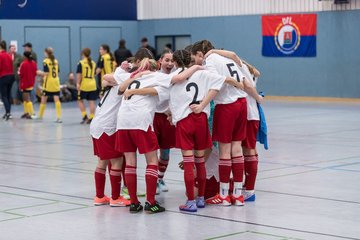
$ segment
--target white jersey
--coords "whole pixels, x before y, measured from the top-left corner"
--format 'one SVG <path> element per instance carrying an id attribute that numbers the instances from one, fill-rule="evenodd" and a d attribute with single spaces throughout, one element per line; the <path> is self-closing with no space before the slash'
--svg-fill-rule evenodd
<path id="1" fill-rule="evenodd" d="M 90 128 L 90 133 L 93 138 L 99 139 L 104 132 L 109 136 L 115 133 L 116 131 L 117 113 L 122 101 L 122 97 L 118 95 L 118 90 L 121 83 L 130 77 L 130 73 L 126 72 L 119 67 L 115 70 L 114 77 L 119 85 L 113 87 L 109 90 L 105 92 L 103 97 L 96 108 L 95 115 L 91 123 Z"/>
<path id="2" fill-rule="evenodd" d="M 214 53 L 209 55 L 206 59 L 205 64 L 206 69 L 212 72 L 217 73 L 223 76 L 230 77 L 234 78 L 236 80 L 241 81 L 244 76 L 235 62 L 231 59 L 218 55 Z M 227 104 L 235 102 L 239 98 L 243 98 L 247 96 L 245 92 L 233 86 L 228 84 L 224 84 L 220 91 L 217 95 L 214 100 L 215 104 Z"/>
<path id="3" fill-rule="evenodd" d="M 260 120 L 257 104 L 256 100 L 254 98 L 249 95 L 246 97 L 247 101 L 247 119 L 250 120 Z M 254 79 L 253 75 L 250 72 L 248 68 L 244 63 L 243 66 L 242 65 L 241 70 L 245 76 L 253 85 L 256 89 L 257 78 Z"/>
<path id="4" fill-rule="evenodd" d="M 168 88 L 167 95 L 168 96 L 164 97 L 164 100 L 160 102 L 159 102 L 156 108 L 156 113 L 164 113 L 168 111 L 169 109 L 169 96 L 170 98 L 169 94 L 169 90 Z M 163 70 L 157 71 L 164 74 L 167 74 L 162 71 Z"/>
<path id="5" fill-rule="evenodd" d="M 216 90 L 220 90 L 222 87 L 226 78 L 226 77 L 220 75 L 215 73 L 212 73 L 206 70 L 199 70 L 194 73 L 189 79 L 180 83 L 175 84 L 171 87 L 170 94 L 170 110 L 172 114 L 172 119 L 174 126 L 179 121 L 187 117 L 192 111 L 189 106 L 193 103 L 202 101 L 208 93 L 210 89 Z M 208 104 L 203 111 L 207 114 L 208 118 L 210 114 L 210 105 Z"/>
<path id="6" fill-rule="evenodd" d="M 129 98 L 131 99 L 125 100 L 123 98 L 117 117 L 117 130 L 125 130 L 134 129 L 146 131 L 148 130 L 149 126 L 152 127 L 154 116 L 157 104 L 167 98 L 168 94 L 167 89 L 170 85 L 171 80 L 170 76 L 162 73 L 155 72 L 143 76 L 140 78 L 134 81 L 129 85 L 128 89 L 132 89 L 155 88 L 158 94 L 157 96 L 143 95 L 134 95 Z"/>

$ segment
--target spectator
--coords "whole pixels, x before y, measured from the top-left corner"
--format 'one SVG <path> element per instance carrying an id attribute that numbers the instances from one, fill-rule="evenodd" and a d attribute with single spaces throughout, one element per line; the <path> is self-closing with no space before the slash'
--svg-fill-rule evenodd
<path id="1" fill-rule="evenodd" d="M 4 116 L 3 117 L 6 121 L 10 119 L 12 119 L 11 112 L 11 90 L 13 83 L 15 79 L 14 78 L 13 65 L 11 57 L 6 51 L 6 42 L 1 40 L 0 45 L 0 87 L 1 97 L 5 107 L 6 112 Z"/>
<path id="2" fill-rule="evenodd" d="M 132 55 L 131 51 L 126 48 L 126 41 L 123 39 L 122 38 L 119 42 L 119 47 L 114 53 L 117 66 L 120 66 L 122 62 L 129 58 L 130 57 L 132 57 Z"/>
<path id="3" fill-rule="evenodd" d="M 141 48 L 146 48 L 150 50 L 152 52 L 153 56 L 156 56 L 156 49 L 149 45 L 148 40 L 145 36 L 143 39 L 142 37 L 141 44 Z"/>
<path id="4" fill-rule="evenodd" d="M 17 53 L 17 50 L 15 45 L 10 45 L 9 48 L 9 53 L 12 59 L 13 63 L 13 65 L 15 80 L 13 87 L 12 93 L 16 93 L 13 95 L 15 95 L 13 99 L 15 105 L 16 104 L 20 104 L 22 99 L 21 93 L 19 89 L 19 81 L 20 79 L 18 73 L 19 68 L 22 61 L 22 57 L 21 55 Z"/>
<path id="5" fill-rule="evenodd" d="M 64 86 L 66 87 L 62 88 L 64 99 L 66 101 L 76 101 L 77 99 L 78 92 L 77 89 L 76 81 L 74 73 L 70 72 L 68 75 L 68 79 L 64 84 Z"/>
<path id="6" fill-rule="evenodd" d="M 23 45 L 24 49 L 24 52 L 31 52 L 31 54 L 33 61 L 35 61 L 37 64 L 37 55 L 32 49 L 32 44 L 29 42 L 28 42 Z"/>

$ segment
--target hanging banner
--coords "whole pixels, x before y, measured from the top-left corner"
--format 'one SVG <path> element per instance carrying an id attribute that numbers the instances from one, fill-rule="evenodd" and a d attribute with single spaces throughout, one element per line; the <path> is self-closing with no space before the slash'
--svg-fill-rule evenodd
<path id="1" fill-rule="evenodd" d="M 316 38 L 317 14 L 291 14 L 289 15 L 272 15 L 262 16 L 262 35 L 263 39 L 262 52 L 262 56 L 275 57 L 316 57 Z"/>

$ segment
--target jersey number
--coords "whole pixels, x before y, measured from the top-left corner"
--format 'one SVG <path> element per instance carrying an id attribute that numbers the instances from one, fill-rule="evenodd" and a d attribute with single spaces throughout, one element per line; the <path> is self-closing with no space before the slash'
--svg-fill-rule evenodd
<path id="1" fill-rule="evenodd" d="M 132 82 L 128 87 L 129 91 L 131 89 L 139 89 L 140 87 L 140 82 L 136 80 Z M 128 100 L 130 100 L 132 96 L 132 95 L 128 97 Z M 132 85 L 135 85 L 135 88 L 132 88 Z"/>
<path id="2" fill-rule="evenodd" d="M 55 78 L 57 77 L 56 69 L 54 66 L 52 69 L 52 77 Z"/>
<path id="3" fill-rule="evenodd" d="M 91 73 L 91 71 L 89 71 L 89 67 L 85 67 L 85 72 L 86 70 L 85 77 L 85 78 L 89 78 L 87 79 L 92 78 Z"/>
<path id="4" fill-rule="evenodd" d="M 231 77 L 234 77 L 236 74 L 236 79 L 239 83 L 240 82 L 240 78 L 238 73 L 237 71 L 232 69 L 233 66 L 234 68 L 235 64 L 233 63 L 229 63 L 225 65 L 227 66 L 230 73 Z"/>
<path id="5" fill-rule="evenodd" d="M 111 88 L 109 89 L 105 92 L 103 97 L 98 104 L 99 107 L 101 107 L 104 103 L 109 94 L 111 90 Z"/>
<path id="6" fill-rule="evenodd" d="M 197 101 L 198 94 L 199 88 L 198 90 L 198 85 L 196 83 L 192 82 L 192 83 L 187 84 L 186 89 L 187 92 L 191 91 L 191 87 L 194 87 L 195 88 L 195 92 L 192 102 L 188 105 L 196 104 L 200 104 L 200 101 Z"/>

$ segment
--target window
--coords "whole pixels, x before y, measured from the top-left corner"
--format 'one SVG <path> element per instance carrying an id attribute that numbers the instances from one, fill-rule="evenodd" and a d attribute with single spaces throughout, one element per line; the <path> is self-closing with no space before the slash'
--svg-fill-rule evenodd
<path id="1" fill-rule="evenodd" d="M 155 45 L 157 52 L 158 55 L 162 55 L 161 54 L 164 50 L 166 46 L 166 45 L 170 44 L 173 51 L 183 49 L 187 46 L 191 44 L 191 36 L 189 35 L 176 35 L 174 36 L 156 36 L 155 39 L 156 45 Z"/>

